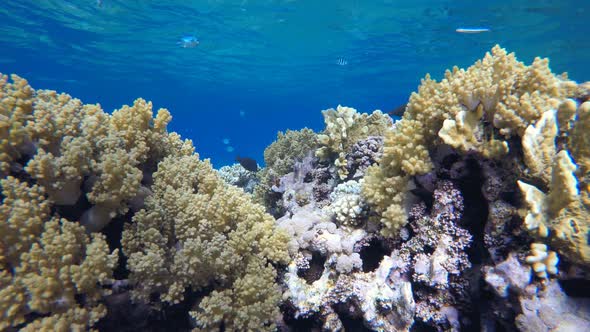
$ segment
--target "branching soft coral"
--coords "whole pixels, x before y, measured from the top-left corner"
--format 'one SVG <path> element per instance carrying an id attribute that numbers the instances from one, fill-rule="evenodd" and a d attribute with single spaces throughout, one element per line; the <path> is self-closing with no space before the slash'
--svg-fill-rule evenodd
<path id="1" fill-rule="evenodd" d="M 118 252 L 109 253 L 109 248 L 102 234 L 87 235 L 85 229 L 77 223 L 50 216 L 49 203 L 44 198 L 43 190 L 37 186 L 30 186 L 11 177 L 0 181 L 4 198 L 0 207 L 0 214 L 5 221 L 2 225 L 0 272 L 0 329 L 15 327 L 31 330 L 42 328 L 53 330 L 58 326 L 88 328 L 106 314 L 106 309 L 97 303 L 108 292 L 100 286 L 111 281 L 113 269 L 117 262 Z"/>
<path id="2" fill-rule="evenodd" d="M 205 328 L 223 325 L 227 328 L 238 330 L 271 329 L 277 317 L 280 292 L 275 282 L 276 272 L 273 263 L 288 263 L 287 234 L 275 229 L 275 220 L 240 189 L 225 184 L 207 161 L 199 160 L 190 141 L 182 141 L 178 135 L 165 130 L 172 116 L 162 108 L 153 119 L 152 104 L 141 99 L 108 115 L 97 105 L 86 105 L 68 95 L 45 90 L 35 91 L 24 80 L 14 75 L 12 84 L 2 75 L 0 82 L 0 176 L 1 196 L 0 217 L 7 222 L 0 223 L 0 328 L 82 330 L 91 328 L 107 311 L 102 304 L 117 261 L 117 251 L 110 253 L 104 235 L 97 232 L 115 216 L 127 213 L 133 201 L 141 200 L 134 208 L 133 223 L 126 227 L 122 243 L 127 255 L 136 298 L 150 302 L 150 294 L 159 294 L 162 302 L 175 303 L 181 300 L 186 289 L 214 288 L 214 293 L 202 300 L 202 306 L 194 309 L 209 318 L 200 325 Z M 57 215 L 65 211 L 64 215 L 79 215 L 80 223 Z M 213 314 L 221 306 L 225 311 L 221 319 Z"/>
<path id="3" fill-rule="evenodd" d="M 0 137 L 5 137 L 7 142 L 0 144 L 0 159 L 2 172 L 9 174 L 22 169 L 42 187 L 54 204 L 69 206 L 75 205 L 83 194 L 93 206 L 82 215 L 83 224 L 91 231 L 98 231 L 108 223 L 114 216 L 126 213 L 130 201 L 136 197 L 143 181 L 149 184 L 151 174 L 159 160 L 168 155 L 184 155 L 194 153 L 192 146 L 187 148 L 177 135 L 167 133 L 166 126 L 172 118 L 166 109 L 160 109 L 153 119 L 152 104 L 138 98 L 132 106 L 125 106 L 110 115 L 103 112 L 99 105 L 84 105 L 80 100 L 48 90 L 33 91 L 21 77 L 13 76 L 14 84 L 7 83 L 7 78 L 3 75 L 1 109 L 7 118 L 6 125 L 12 129 L 3 132 L 0 128 Z M 26 151 L 26 158 L 18 159 Z"/>
<path id="4" fill-rule="evenodd" d="M 27 133 L 25 129 L 26 123 L 31 117 L 34 91 L 28 84 L 27 81 L 15 75 L 11 76 L 13 83 L 8 83 L 8 76 L 0 74 L 0 174 L 5 174 L 10 170 L 11 162 L 20 157 L 28 142 L 29 142 Z"/>
<path id="5" fill-rule="evenodd" d="M 539 119 L 544 112 L 559 105 L 559 101 L 576 92 L 576 84 L 565 77 L 554 76 L 549 69 L 547 60 L 535 59 L 532 65 L 526 66 L 499 46 L 495 46 L 485 57 L 466 70 L 455 68 L 445 73 L 445 78 L 438 83 L 427 76 L 422 81 L 417 93 L 412 94 L 402 119 L 396 123 L 395 130 L 386 133 L 383 156 L 379 168 L 371 171 L 367 177 L 375 177 L 375 180 L 366 179 L 364 191 L 368 201 L 382 218 L 384 233 L 394 235 L 395 229 L 407 222 L 398 214 L 385 211 L 402 211 L 405 193 L 395 193 L 391 187 L 386 190 L 379 188 L 386 179 L 425 174 L 433 167 L 428 151 L 443 142 L 465 153 L 477 153 L 485 157 L 496 158 L 505 154 L 510 149 L 505 139 L 515 135 L 522 136 L 527 126 Z"/>
<path id="6" fill-rule="evenodd" d="M 126 106 L 110 115 L 102 111 L 99 105 L 84 105 L 80 100 L 48 90 L 33 90 L 24 79 L 14 75 L 10 84 L 7 76 L 0 75 L 0 188 L 2 192 L 0 210 L 0 234 L 0 329 L 15 328 L 26 330 L 87 330 L 106 314 L 106 308 L 101 303 L 108 292 L 105 284 L 110 283 L 114 267 L 117 262 L 117 251 L 110 254 L 104 235 L 90 232 L 98 231 L 116 215 L 126 213 L 132 201 L 142 206 L 142 200 L 150 192 L 151 174 L 160 160 L 166 156 L 180 157 L 194 154 L 194 149 L 190 141 L 182 141 L 176 133 L 167 134 L 166 127 L 171 118 L 167 110 L 162 110 L 152 119 L 152 104 L 139 99 L 131 107 Z M 79 199 L 85 194 L 87 200 Z"/>
<path id="7" fill-rule="evenodd" d="M 24 252 L 28 251 L 32 243 L 36 241 L 42 230 L 43 222 L 50 216 L 50 204 L 45 199 L 43 190 L 38 186 L 29 186 L 13 177 L 9 177 L 0 180 L 0 184 L 3 200 L 0 206 L 0 218 L 3 222 L 0 225 L 0 261 L 0 265 L 5 266 L 16 266 L 20 255 Z"/>
<path id="8" fill-rule="evenodd" d="M 277 304 L 281 299 L 281 290 L 275 282 L 276 272 L 272 266 L 265 265 L 259 260 L 254 260 L 248 264 L 244 275 L 235 280 L 230 289 L 219 291 L 215 290 L 200 302 L 198 310 L 189 313 L 197 324 L 197 331 L 209 331 L 213 329 L 217 330 L 223 325 L 227 331 L 276 331 L 274 320 L 280 315 Z"/>
<path id="9" fill-rule="evenodd" d="M 195 290 L 214 285 L 216 290 L 211 296 L 204 299 L 198 315 L 202 321 L 205 314 L 208 318 L 202 326 L 213 326 L 224 322 L 226 327 L 233 326 L 235 330 L 246 330 L 259 322 L 269 323 L 274 320 L 278 303 L 275 293 L 266 291 L 253 298 L 239 286 L 246 282 L 250 284 L 256 277 L 260 283 L 258 290 L 275 288 L 273 269 L 268 264 L 272 262 L 286 263 L 288 259 L 286 234 L 275 229 L 274 219 L 264 212 L 264 208 L 251 202 L 249 196 L 238 188 L 226 185 L 212 168 L 208 161 L 200 161 L 196 155 L 180 157 L 167 157 L 160 163 L 154 176 L 153 193 L 146 201 L 146 208 L 136 213 L 131 224 L 127 225 L 122 240 L 124 252 L 129 257 L 128 266 L 131 272 L 130 278 L 136 285 L 134 292 L 136 298 L 148 302 L 152 293 L 157 292 L 160 301 L 176 303 L 182 300 L 185 288 L 190 287 Z M 268 309 L 248 317 L 242 313 L 252 311 L 247 307 L 258 302 L 264 303 Z M 220 315 L 219 306 L 231 310 Z"/>
<path id="10" fill-rule="evenodd" d="M 131 154 L 131 158 L 139 163 L 144 163 L 148 158 L 153 158 L 166 150 L 164 137 L 167 136 L 166 127 L 172 118 L 167 109 L 159 109 L 156 116 L 153 120 L 152 103 L 141 99 L 137 99 L 132 106 L 123 106 L 121 109 L 114 111 L 110 119 L 110 126 L 111 134 L 121 139 L 125 150 Z"/>

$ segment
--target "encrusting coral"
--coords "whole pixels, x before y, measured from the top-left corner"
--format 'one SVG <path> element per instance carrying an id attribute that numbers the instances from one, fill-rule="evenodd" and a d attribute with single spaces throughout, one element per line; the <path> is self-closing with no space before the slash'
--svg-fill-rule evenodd
<path id="1" fill-rule="evenodd" d="M 363 177 L 368 167 L 378 162 L 381 158 L 383 151 L 382 152 L 383 144 L 383 136 L 370 136 L 365 139 L 360 140 L 353 145 L 350 152 L 347 156 L 347 166 L 348 172 L 352 177 L 354 179 Z"/>

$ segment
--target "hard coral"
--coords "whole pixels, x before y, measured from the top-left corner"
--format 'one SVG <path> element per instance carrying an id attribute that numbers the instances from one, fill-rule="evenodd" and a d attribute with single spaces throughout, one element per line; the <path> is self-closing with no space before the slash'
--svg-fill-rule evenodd
<path id="1" fill-rule="evenodd" d="M 328 209 L 334 216 L 334 217 L 339 224 L 353 227 L 362 223 L 367 213 L 364 199 L 360 196 L 361 187 L 361 183 L 351 180 L 338 185 L 330 195 L 331 203 Z"/>
<path id="2" fill-rule="evenodd" d="M 258 184 L 259 180 L 256 172 L 249 171 L 239 164 L 234 164 L 230 166 L 225 166 L 221 167 L 218 171 L 220 176 L 226 183 L 242 188 L 245 192 L 252 193 L 254 189 Z"/>
<path id="3" fill-rule="evenodd" d="M 364 176 L 367 168 L 372 165 L 378 163 L 383 153 L 383 136 L 371 136 L 357 142 L 352 146 L 351 151 L 347 156 L 347 167 L 349 175 L 356 179 Z"/>
<path id="4" fill-rule="evenodd" d="M 316 152 L 316 156 L 323 160 L 335 158 L 335 164 L 339 172 L 340 179 L 345 179 L 348 175 L 346 155 L 355 143 L 370 136 L 383 136 L 387 131 L 391 130 L 392 125 L 392 121 L 390 117 L 378 110 L 370 114 L 363 113 L 359 113 L 353 108 L 338 105 L 337 109 L 330 109 L 322 111 L 326 126 L 322 134 L 318 135 L 318 140 L 321 146 Z"/>
<path id="5" fill-rule="evenodd" d="M 454 323 L 447 314 L 449 309 L 466 311 L 468 307 L 461 307 L 469 300 L 465 294 L 469 286 L 463 274 L 471 266 L 466 251 L 472 240 L 471 234 L 458 225 L 463 212 L 463 198 L 461 193 L 451 181 L 440 181 L 434 193 L 434 204 L 429 214 L 423 203 L 417 204 L 411 211 L 410 216 L 412 220 L 411 225 L 414 235 L 397 250 L 392 254 L 403 259 L 405 265 L 401 269 L 409 272 L 416 283 L 422 286 L 415 296 L 417 307 L 417 317 L 427 323 L 437 326 L 443 326 Z"/>
<path id="6" fill-rule="evenodd" d="M 562 105 L 567 105 L 556 110 L 547 110 L 538 121 L 528 126 L 523 137 L 523 149 L 525 153 L 525 162 L 533 179 L 540 179 L 545 186 L 550 190 L 546 193 L 535 186 L 522 181 L 517 181 L 526 202 L 527 212 L 524 222 L 527 229 L 536 237 L 547 238 L 563 254 L 574 262 L 585 264 L 590 263 L 590 245 L 587 240 L 590 230 L 588 196 L 590 191 L 587 166 L 590 154 L 586 153 L 586 147 L 580 147 L 585 144 L 587 135 L 581 135 L 580 130 L 586 130 L 585 116 L 586 108 L 590 108 L 583 104 L 576 110 L 574 122 L 564 127 L 557 124 L 559 117 L 556 112 L 570 109 L 571 100 L 564 100 Z M 560 150 L 556 143 L 559 136 L 564 136 L 565 141 Z M 559 128 L 568 128 L 572 126 L 571 132 L 560 134 Z"/>
<path id="7" fill-rule="evenodd" d="M 336 313 L 337 307 L 345 315 L 361 320 L 366 327 L 376 331 L 408 331 L 413 322 L 415 306 L 410 282 L 396 276 L 397 267 L 394 258 L 385 255 L 374 271 L 364 272 L 361 268 L 365 264 L 357 250 L 367 240 L 367 232 L 362 229 L 356 229 L 345 226 L 338 227 L 322 212 L 309 207 L 298 211 L 292 216 L 279 219 L 279 227 L 284 229 L 291 235 L 290 250 L 297 258 L 290 263 L 284 281 L 287 289 L 283 296 L 289 306 L 293 308 L 295 319 L 303 317 L 317 317 L 323 329 L 343 328 L 343 320 Z M 323 258 L 316 260 L 317 255 Z"/>

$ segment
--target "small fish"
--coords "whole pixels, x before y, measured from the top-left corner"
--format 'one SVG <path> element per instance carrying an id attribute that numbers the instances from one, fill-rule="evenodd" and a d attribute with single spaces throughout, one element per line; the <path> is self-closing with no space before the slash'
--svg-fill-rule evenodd
<path id="1" fill-rule="evenodd" d="M 234 148 L 231 146 L 227 146 L 226 149 L 226 151 L 230 153 L 234 151 Z"/>
<path id="2" fill-rule="evenodd" d="M 407 106 L 407 103 L 404 104 L 388 112 L 389 115 L 392 116 L 400 117 L 403 116 Z"/>
<path id="3" fill-rule="evenodd" d="M 487 32 L 491 31 L 491 29 L 487 28 L 457 28 L 455 31 L 458 33 L 474 34 L 478 33 Z"/>
<path id="4" fill-rule="evenodd" d="M 183 48 L 192 48 L 196 47 L 199 43 L 198 39 L 194 36 L 183 36 L 176 44 Z"/>
<path id="5" fill-rule="evenodd" d="M 225 138 L 222 140 L 223 144 L 227 145 L 230 144 L 230 140 L 229 138 Z"/>
<path id="6" fill-rule="evenodd" d="M 343 58 L 339 58 L 336 60 L 336 64 L 340 66 L 344 66 L 348 65 L 348 63 L 347 59 Z"/>
<path id="7" fill-rule="evenodd" d="M 253 172 L 257 172 L 258 171 L 258 167 L 257 163 L 254 159 L 246 157 L 243 157 L 237 156 L 235 160 L 237 162 L 244 168 L 249 171 Z"/>

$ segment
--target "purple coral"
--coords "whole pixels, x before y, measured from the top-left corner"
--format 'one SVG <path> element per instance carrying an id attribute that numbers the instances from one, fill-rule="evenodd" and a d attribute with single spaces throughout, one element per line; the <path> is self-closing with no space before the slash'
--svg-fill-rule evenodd
<path id="1" fill-rule="evenodd" d="M 353 178 L 357 178 L 363 176 L 367 168 L 373 164 L 377 163 L 383 153 L 383 145 L 384 139 L 380 136 L 371 136 L 367 138 L 359 141 L 352 146 L 351 151 L 347 156 L 347 168 L 349 173 Z"/>
<path id="2" fill-rule="evenodd" d="M 335 184 L 335 174 L 332 168 L 323 166 L 317 163 L 317 157 L 308 156 L 293 165 L 293 172 L 287 174 L 281 177 L 279 181 L 279 185 L 271 187 L 273 192 L 283 194 L 280 203 L 284 210 L 291 214 L 302 207 L 309 204 L 320 207 L 329 203 L 329 195 Z"/>
<path id="3" fill-rule="evenodd" d="M 438 182 L 433 196 L 433 204 L 429 213 L 424 203 L 416 204 L 410 211 L 410 226 L 413 232 L 413 236 L 401 246 L 400 250 L 395 253 L 405 260 L 406 267 L 401 269 L 410 272 L 415 285 L 416 313 L 418 318 L 427 323 L 438 326 L 452 326 L 456 324 L 451 313 L 464 308 L 459 305 L 469 301 L 467 294 L 468 282 L 462 273 L 472 266 L 465 251 L 473 240 L 471 234 L 465 229 L 458 226 L 463 212 L 463 195 L 451 181 L 444 180 Z"/>

